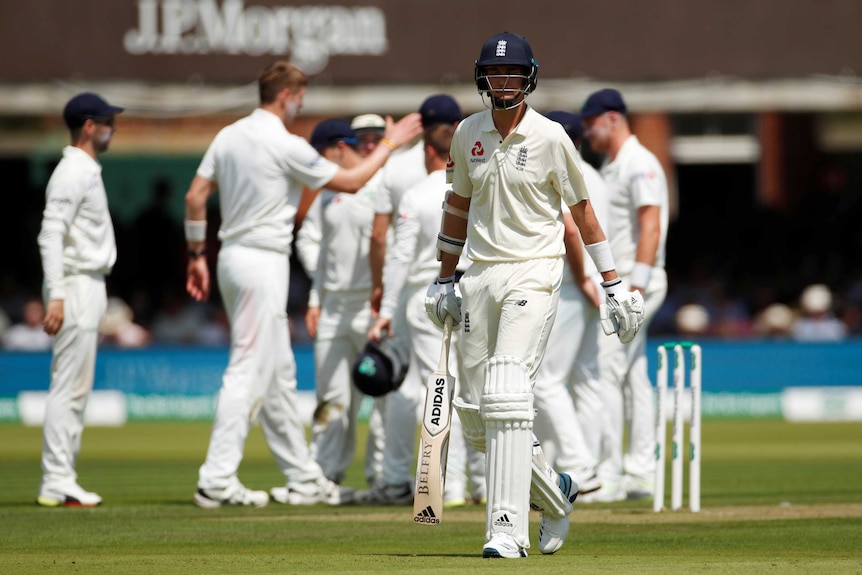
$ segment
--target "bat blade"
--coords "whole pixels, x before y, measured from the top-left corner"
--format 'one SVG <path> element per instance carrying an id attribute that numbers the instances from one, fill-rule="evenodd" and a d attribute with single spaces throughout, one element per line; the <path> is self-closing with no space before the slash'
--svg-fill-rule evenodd
<path id="1" fill-rule="evenodd" d="M 440 524 L 443 514 L 443 503 L 446 468 L 455 380 L 448 370 L 448 355 L 451 338 L 451 318 L 447 318 L 444 328 L 443 347 L 439 366 L 429 377 L 426 383 L 426 396 L 420 438 L 419 455 L 414 493 L 413 520 L 416 524 L 434 526 Z"/>

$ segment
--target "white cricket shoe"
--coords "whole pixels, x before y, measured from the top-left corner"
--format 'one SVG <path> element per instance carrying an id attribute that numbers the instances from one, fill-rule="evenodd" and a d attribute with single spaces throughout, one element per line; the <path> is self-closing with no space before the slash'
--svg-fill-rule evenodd
<path id="1" fill-rule="evenodd" d="M 291 505 L 311 505 L 319 503 L 324 503 L 330 505 L 339 505 L 353 502 L 354 489 L 347 487 L 343 487 L 325 478 L 314 481 L 304 482 L 281 487 L 274 487 L 270 491 L 273 500 L 279 503 Z"/>
<path id="2" fill-rule="evenodd" d="M 526 558 L 527 554 L 526 549 L 518 545 L 513 537 L 506 533 L 495 533 L 485 545 L 483 549 L 483 558 Z"/>
<path id="3" fill-rule="evenodd" d="M 37 499 L 37 503 L 42 506 L 49 507 L 57 507 L 61 506 L 72 507 L 95 507 L 102 503 L 102 499 L 98 494 L 84 490 L 81 486 L 76 483 L 61 485 L 50 487 L 42 486 Z"/>
<path id="4" fill-rule="evenodd" d="M 207 489 L 199 488 L 194 496 L 194 501 L 197 506 L 207 509 L 212 509 L 227 505 L 262 507 L 267 505 L 269 501 L 269 496 L 265 491 L 259 490 L 250 490 L 237 481 L 236 483 L 226 488 L 220 489 Z"/>
<path id="5" fill-rule="evenodd" d="M 593 493 L 601 489 L 602 483 L 597 474 L 593 473 L 585 480 L 578 481 L 579 486 L 578 495 L 579 498 L 591 493 Z M 583 478 L 584 474 L 578 476 Z"/>
<path id="6" fill-rule="evenodd" d="M 411 484 L 408 482 L 395 485 L 385 485 L 381 487 L 374 487 L 370 489 L 355 492 L 354 502 L 358 504 L 369 505 L 412 505 L 414 497 Z"/>
<path id="7" fill-rule="evenodd" d="M 627 499 L 632 500 L 647 499 L 654 497 L 654 480 L 647 479 L 631 475 L 627 475 L 623 477 L 623 487 L 625 491 Z"/>
<path id="8" fill-rule="evenodd" d="M 542 516 L 539 534 L 539 548 L 542 554 L 552 554 L 559 550 L 564 543 L 569 530 L 569 519 L 568 515 L 561 518 L 554 518 L 542 511 Z M 568 473 L 558 473 L 558 486 L 563 494 L 569 501 L 573 504 L 578 495 L 578 485 Z"/>

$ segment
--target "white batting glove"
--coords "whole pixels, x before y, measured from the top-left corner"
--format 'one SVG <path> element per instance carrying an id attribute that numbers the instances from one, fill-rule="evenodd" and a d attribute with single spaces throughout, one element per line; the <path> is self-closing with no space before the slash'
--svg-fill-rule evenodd
<path id="1" fill-rule="evenodd" d="M 621 342 L 625 344 L 631 342 L 637 334 L 644 320 L 644 300 L 639 291 L 628 292 L 620 290 L 622 281 L 618 278 L 602 284 L 607 296 L 606 302 L 600 306 L 600 323 L 605 335 L 617 334 Z"/>
<path id="2" fill-rule="evenodd" d="M 460 327 L 461 317 L 461 299 L 457 294 L 455 290 L 454 275 L 446 278 L 438 278 L 435 282 L 430 285 L 426 293 L 425 302 L 426 311 L 429 317 L 434 324 L 442 329 L 447 315 L 453 316 L 452 329 L 456 330 Z"/>

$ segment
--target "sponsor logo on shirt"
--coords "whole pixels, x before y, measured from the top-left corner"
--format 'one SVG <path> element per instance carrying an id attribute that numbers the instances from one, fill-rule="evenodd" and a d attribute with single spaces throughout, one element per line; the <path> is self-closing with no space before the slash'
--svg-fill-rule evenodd
<path id="1" fill-rule="evenodd" d="M 471 154 L 473 157 L 482 156 L 484 155 L 484 150 L 481 141 L 476 141 L 471 151 Z"/>

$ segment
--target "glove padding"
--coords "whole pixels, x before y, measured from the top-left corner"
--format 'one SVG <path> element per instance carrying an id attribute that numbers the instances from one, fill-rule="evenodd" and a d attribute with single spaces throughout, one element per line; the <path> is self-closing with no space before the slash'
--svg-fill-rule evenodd
<path id="1" fill-rule="evenodd" d="M 600 322 L 605 335 L 611 335 L 616 333 L 623 344 L 631 342 L 637 334 L 644 320 L 644 301 L 640 292 L 636 290 L 632 292 L 624 291 L 607 295 L 606 303 L 600 305 Z"/>
<path id="2" fill-rule="evenodd" d="M 430 285 L 426 293 L 425 303 L 426 312 L 433 323 L 437 326 L 442 329 L 447 315 L 452 316 L 452 329 L 456 330 L 460 328 L 461 317 L 461 297 L 458 296 L 455 290 L 454 277 L 451 276 L 447 278 L 438 278 L 435 282 Z"/>

